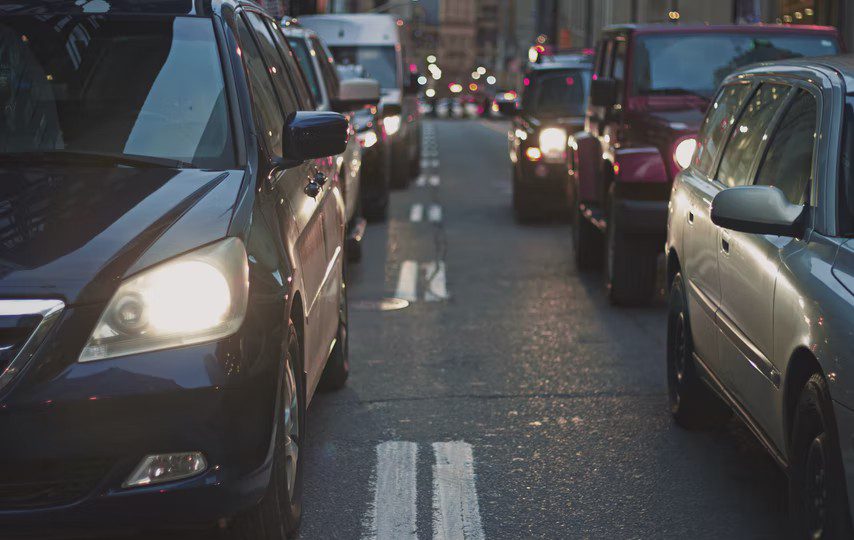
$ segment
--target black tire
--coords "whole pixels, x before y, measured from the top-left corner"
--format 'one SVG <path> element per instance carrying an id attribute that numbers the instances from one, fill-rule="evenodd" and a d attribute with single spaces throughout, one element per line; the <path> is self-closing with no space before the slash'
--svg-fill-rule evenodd
<path id="1" fill-rule="evenodd" d="M 672 282 L 669 298 L 667 337 L 667 377 L 669 402 L 671 413 L 677 424 L 687 429 L 707 429 L 720 426 L 731 416 L 732 411 L 700 378 L 693 356 L 690 323 L 683 280 L 681 273 L 677 273 Z"/>
<path id="2" fill-rule="evenodd" d="M 603 240 L 601 232 L 588 220 L 582 215 L 580 206 L 576 204 L 574 209 L 573 228 L 573 243 L 574 257 L 577 269 L 582 272 L 596 270 L 602 267 L 602 254 Z"/>
<path id="3" fill-rule="evenodd" d="M 266 493 L 257 505 L 235 518 L 225 535 L 230 540 L 280 540 L 292 537 L 298 530 L 301 518 L 303 486 L 303 466 L 299 451 L 296 455 L 296 464 L 291 474 L 293 478 L 292 488 L 288 468 L 289 461 L 288 444 L 294 442 L 297 449 L 305 448 L 305 394 L 299 361 L 301 348 L 300 341 L 293 322 L 289 320 L 284 374 L 279 409 L 276 417 L 280 419 L 276 426 L 273 468 Z M 294 424 L 287 423 L 293 418 L 293 411 L 299 416 Z"/>
<path id="4" fill-rule="evenodd" d="M 644 235 L 629 234 L 618 220 L 616 210 L 616 199 L 612 199 L 608 219 L 605 250 L 605 264 L 610 304 L 621 306 L 636 306 L 648 304 L 654 296 L 657 271 L 658 249 L 655 240 Z"/>
<path id="5" fill-rule="evenodd" d="M 851 538 L 854 534 L 852 529 L 839 441 L 828 387 L 823 375 L 816 373 L 811 376 L 804 386 L 795 409 L 790 438 L 789 504 L 793 538 L 804 539 L 822 538 L 831 539 Z"/>
<path id="6" fill-rule="evenodd" d="M 342 291 L 339 303 L 339 321 L 336 342 L 330 354 L 318 385 L 318 390 L 325 392 L 338 390 L 344 387 L 349 375 L 349 346 L 348 323 L 348 306 L 346 281 L 342 281 Z"/>

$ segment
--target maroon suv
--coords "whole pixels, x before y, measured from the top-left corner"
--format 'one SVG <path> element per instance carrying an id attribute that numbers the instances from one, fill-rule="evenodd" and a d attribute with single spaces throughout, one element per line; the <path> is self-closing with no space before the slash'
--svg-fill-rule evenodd
<path id="1" fill-rule="evenodd" d="M 606 28 L 599 43 L 584 130 L 569 137 L 570 200 L 578 201 L 574 227 L 575 260 L 580 270 L 594 269 L 604 258 L 611 302 L 620 305 L 646 303 L 654 294 L 658 256 L 664 244 L 668 201 L 673 177 L 690 163 L 696 145 L 695 136 L 710 100 L 722 79 L 736 68 L 750 63 L 793 57 L 834 55 L 842 48 L 835 28 L 808 26 L 706 26 L 632 25 Z"/>

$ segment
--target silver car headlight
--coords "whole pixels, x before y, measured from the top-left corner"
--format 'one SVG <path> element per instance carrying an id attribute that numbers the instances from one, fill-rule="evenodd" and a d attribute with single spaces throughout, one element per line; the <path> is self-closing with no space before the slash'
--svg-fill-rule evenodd
<path id="1" fill-rule="evenodd" d="M 122 283 L 106 307 L 79 358 L 80 363 L 189 345 L 225 338 L 238 330 L 245 316 L 248 298 L 248 259 L 243 242 L 236 238 L 228 238 L 165 262 L 139 273 Z"/>
<path id="2" fill-rule="evenodd" d="M 565 130 L 561 128 L 550 127 L 542 130 L 539 135 L 539 147 L 546 161 L 563 161 L 566 155 L 567 139 L 567 134 Z"/>

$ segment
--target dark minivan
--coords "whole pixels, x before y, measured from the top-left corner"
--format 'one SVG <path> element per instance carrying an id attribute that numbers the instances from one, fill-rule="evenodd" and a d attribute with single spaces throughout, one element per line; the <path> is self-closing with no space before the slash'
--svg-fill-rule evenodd
<path id="1" fill-rule="evenodd" d="M 234 0 L 58 1 L 0 4 L 0 397 L 0 529 L 4 538 L 14 534 L 121 532 L 165 528 L 218 528 L 225 537 L 280 539 L 298 528 L 302 493 L 302 458 L 307 406 L 317 388 L 339 388 L 347 379 L 347 304 L 343 260 L 344 205 L 331 157 L 345 149 L 347 121 L 338 113 L 314 112 L 309 91 L 277 22 L 256 5 Z"/>

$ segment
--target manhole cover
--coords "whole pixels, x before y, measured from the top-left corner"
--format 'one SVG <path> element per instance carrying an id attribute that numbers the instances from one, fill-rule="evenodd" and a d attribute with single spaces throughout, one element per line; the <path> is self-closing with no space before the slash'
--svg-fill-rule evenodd
<path id="1" fill-rule="evenodd" d="M 410 305 L 409 301 L 397 298 L 383 298 L 378 300 L 363 300 L 351 302 L 349 306 L 352 309 L 366 311 L 390 311 L 404 309 Z"/>

